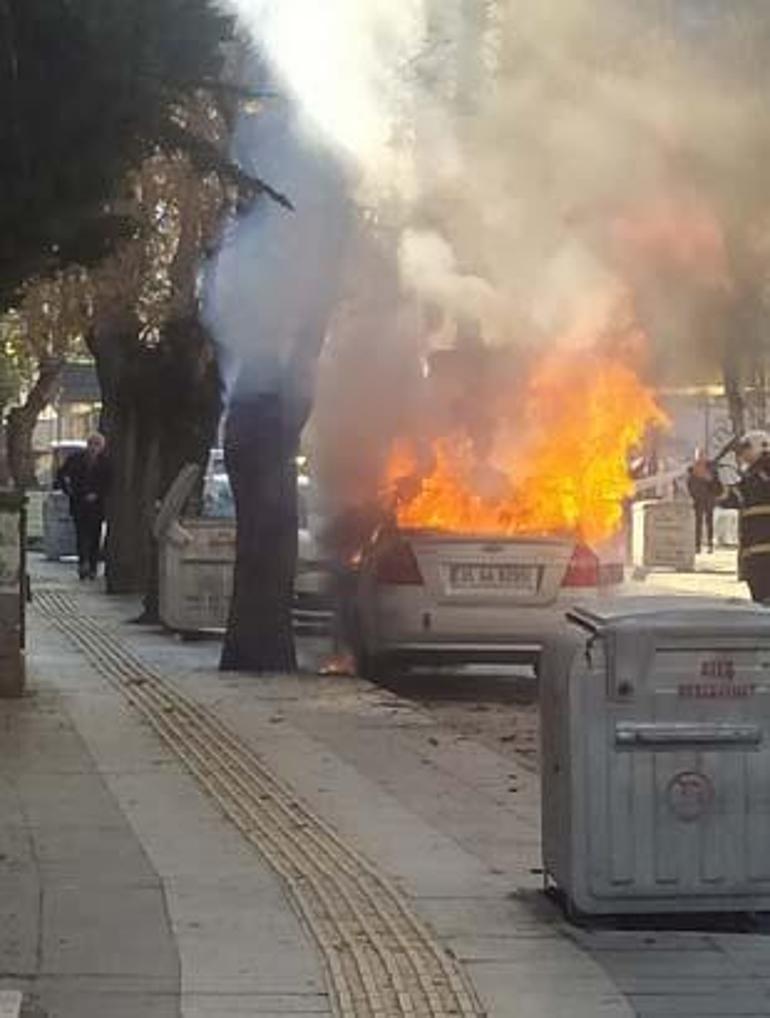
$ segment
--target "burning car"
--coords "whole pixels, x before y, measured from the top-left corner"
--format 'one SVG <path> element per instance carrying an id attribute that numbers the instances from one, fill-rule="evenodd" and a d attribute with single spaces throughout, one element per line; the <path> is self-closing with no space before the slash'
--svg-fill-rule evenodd
<path id="1" fill-rule="evenodd" d="M 356 618 L 356 650 L 359 673 L 369 677 L 392 666 L 486 663 L 536 663 L 544 644 L 564 616 L 564 608 L 597 596 L 623 582 L 624 570 L 619 553 L 605 552 L 602 556 L 584 544 L 561 538 L 543 538 L 478 536 L 393 528 L 381 531 L 365 552 L 360 565 Z"/>
<path id="2" fill-rule="evenodd" d="M 439 435 L 397 436 L 390 451 L 383 491 L 394 525 L 383 527 L 362 552 L 355 615 L 356 647 L 360 671 L 371 674 L 391 663 L 424 664 L 536 661 L 546 641 L 560 623 L 566 606 L 601 596 L 624 581 L 623 505 L 635 489 L 629 470 L 629 452 L 650 427 L 665 422 L 652 394 L 631 367 L 626 349 L 571 340 L 535 361 L 513 401 L 494 382 L 494 373 L 487 370 L 487 379 L 469 376 L 465 357 L 461 371 L 443 373 L 458 384 L 450 389 L 453 428 Z"/>

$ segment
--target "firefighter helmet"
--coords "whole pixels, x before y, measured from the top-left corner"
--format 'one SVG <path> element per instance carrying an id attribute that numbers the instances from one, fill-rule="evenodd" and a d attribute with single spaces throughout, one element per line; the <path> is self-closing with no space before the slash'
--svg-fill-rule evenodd
<path id="1" fill-rule="evenodd" d="M 740 440 L 738 444 L 738 452 L 744 456 L 750 462 L 754 462 L 765 454 L 770 454 L 770 433 L 763 430 L 753 430 L 746 433 Z"/>

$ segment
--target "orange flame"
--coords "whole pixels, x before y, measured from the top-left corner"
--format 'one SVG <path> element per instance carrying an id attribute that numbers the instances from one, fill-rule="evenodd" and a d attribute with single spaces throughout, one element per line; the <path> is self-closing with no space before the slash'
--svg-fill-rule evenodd
<path id="1" fill-rule="evenodd" d="M 470 438 L 461 432 L 431 440 L 432 465 L 420 475 L 416 445 L 402 438 L 394 444 L 387 472 L 387 490 L 396 507 L 399 525 L 406 528 L 424 528 L 466 533 L 518 535 L 573 534 L 592 544 L 611 538 L 621 528 L 624 500 L 634 491 L 628 468 L 629 453 L 651 425 L 665 425 L 666 419 L 650 391 L 619 354 L 572 344 L 570 349 L 558 348 L 538 361 L 529 380 L 520 413 L 499 424 L 491 454 L 481 457 Z"/>

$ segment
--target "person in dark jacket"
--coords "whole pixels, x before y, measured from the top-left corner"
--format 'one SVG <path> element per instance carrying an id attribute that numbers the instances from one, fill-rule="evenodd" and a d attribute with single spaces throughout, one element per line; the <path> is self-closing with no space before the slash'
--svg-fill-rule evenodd
<path id="1" fill-rule="evenodd" d="M 744 471 L 740 480 L 735 484 L 726 487 L 720 485 L 721 495 L 719 502 L 723 507 L 740 510 L 739 543 L 740 575 L 748 583 L 753 601 L 770 604 L 770 434 L 762 431 L 753 431 L 746 434 L 740 441 L 737 452 Z"/>
<path id="2" fill-rule="evenodd" d="M 57 485 L 69 495 L 70 509 L 77 533 L 78 570 L 80 579 L 95 579 L 97 575 L 106 505 L 106 499 L 110 489 L 111 477 L 110 465 L 107 456 L 105 439 L 101 434 L 95 433 L 89 437 L 85 450 L 74 453 L 67 459 L 57 475 Z"/>
<path id="3" fill-rule="evenodd" d="M 720 489 L 720 484 L 706 456 L 698 451 L 693 465 L 689 468 L 687 476 L 687 488 L 693 503 L 695 513 L 696 553 L 702 552 L 704 532 L 706 537 L 708 552 L 712 553 L 714 549 L 714 518 L 715 508 Z"/>

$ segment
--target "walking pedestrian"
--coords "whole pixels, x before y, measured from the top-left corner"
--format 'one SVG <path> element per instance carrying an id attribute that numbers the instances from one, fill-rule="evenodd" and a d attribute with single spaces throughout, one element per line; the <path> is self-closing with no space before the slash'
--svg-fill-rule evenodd
<path id="1" fill-rule="evenodd" d="M 102 530 L 105 517 L 106 500 L 111 482 L 111 473 L 104 436 L 95 432 L 88 438 L 86 448 L 69 456 L 57 475 L 57 484 L 69 497 L 71 514 L 73 518 L 77 535 L 78 573 L 81 580 L 96 578 L 101 550 Z"/>
<path id="2" fill-rule="evenodd" d="M 724 507 L 738 509 L 740 514 L 739 537 L 739 558 L 740 576 L 748 583 L 753 601 L 770 604 L 770 434 L 763 431 L 751 431 L 738 442 L 737 453 L 743 472 L 739 482 L 725 487 L 720 484 L 721 496 L 718 501 Z"/>
<path id="3" fill-rule="evenodd" d="M 687 480 L 687 488 L 693 503 L 695 514 L 696 551 L 700 554 L 703 546 L 704 530 L 706 539 L 708 552 L 713 554 L 714 546 L 714 513 L 720 486 L 714 471 L 705 454 L 697 449 L 693 465 L 688 469 Z"/>

